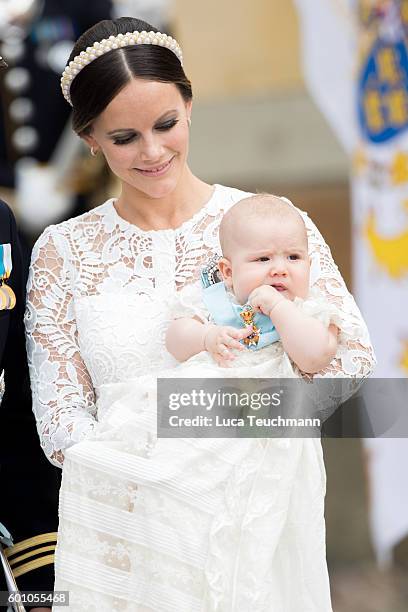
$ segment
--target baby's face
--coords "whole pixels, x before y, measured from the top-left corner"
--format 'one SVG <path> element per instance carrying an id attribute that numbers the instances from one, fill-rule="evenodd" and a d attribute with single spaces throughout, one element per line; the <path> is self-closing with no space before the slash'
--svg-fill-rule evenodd
<path id="1" fill-rule="evenodd" d="M 231 247 L 229 265 L 220 267 L 227 287 L 232 290 L 238 302 L 243 305 L 252 291 L 262 285 L 271 285 L 287 299 L 292 300 L 296 297 L 306 298 L 309 291 L 310 260 L 308 254 L 308 247 L 305 227 L 301 218 L 297 219 L 293 214 L 281 218 L 276 217 L 269 220 L 257 217 L 253 217 L 238 225 L 235 235 L 229 243 Z"/>

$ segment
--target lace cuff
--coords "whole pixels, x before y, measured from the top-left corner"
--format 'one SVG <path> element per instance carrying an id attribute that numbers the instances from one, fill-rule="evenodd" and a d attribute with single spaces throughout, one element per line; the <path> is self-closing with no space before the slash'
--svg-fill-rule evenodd
<path id="1" fill-rule="evenodd" d="M 306 314 L 322 322 L 324 326 L 328 327 L 331 323 L 335 325 L 339 328 L 339 334 L 342 338 L 343 334 L 345 339 L 350 339 L 354 330 L 347 319 L 344 316 L 340 308 L 334 303 L 329 303 L 323 293 L 316 287 L 311 289 L 309 296 L 305 299 L 295 298 L 294 302 L 300 310 L 301 310 Z"/>

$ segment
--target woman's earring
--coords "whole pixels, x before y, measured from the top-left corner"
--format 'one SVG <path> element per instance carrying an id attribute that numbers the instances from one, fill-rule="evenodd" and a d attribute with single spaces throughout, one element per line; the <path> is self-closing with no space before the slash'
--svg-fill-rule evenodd
<path id="1" fill-rule="evenodd" d="M 92 145 L 90 151 L 92 156 L 96 156 L 97 154 L 97 149 L 96 151 Z"/>
<path id="2" fill-rule="evenodd" d="M 191 118 L 189 117 L 187 117 L 187 122 L 189 127 L 191 127 Z"/>

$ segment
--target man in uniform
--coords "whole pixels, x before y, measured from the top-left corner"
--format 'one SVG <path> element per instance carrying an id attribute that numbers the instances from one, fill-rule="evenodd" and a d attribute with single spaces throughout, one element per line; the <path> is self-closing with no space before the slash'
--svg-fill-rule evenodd
<path id="1" fill-rule="evenodd" d="M 57 526 L 58 493 L 60 478 L 59 470 L 48 462 L 40 448 L 33 415 L 31 409 L 31 395 L 28 373 L 23 322 L 26 276 L 14 218 L 8 206 L 0 200 L 0 330 L 0 371 L 4 370 L 5 391 L 0 408 L 1 438 L 0 449 L 0 520 L 6 527 L 13 537 L 14 545 L 5 550 L 20 591 L 52 591 L 54 579 L 53 565 Z M 45 611 L 48 607 L 37 607 L 30 610 Z M 6 590 L 2 579 L 0 590 Z"/>
<path id="2" fill-rule="evenodd" d="M 0 73 L 0 194 L 5 199 L 11 198 L 3 188 L 14 189 L 18 184 L 19 170 L 27 167 L 20 161 L 29 159 L 39 163 L 39 172 L 54 161 L 54 155 L 60 144 L 65 128 L 70 132 L 70 108 L 61 94 L 60 85 L 61 74 L 76 39 L 87 29 L 99 21 L 111 17 L 112 1 L 107 0 L 30 0 L 32 10 L 16 17 L 18 4 L 13 5 L 13 0 L 7 0 L 11 7 L 8 25 L 0 22 L 0 54 L 8 62 L 8 70 Z M 57 188 L 49 193 L 45 193 L 43 184 L 35 194 L 31 188 L 27 197 L 19 191 L 19 203 L 20 230 L 24 229 L 31 243 L 45 226 L 83 212 L 87 209 L 87 197 L 76 197 L 77 193 L 67 194 L 67 206 L 59 205 L 58 201 L 65 192 L 61 185 L 64 175 Z M 37 221 L 43 216 L 45 220 L 42 228 Z M 39 206 L 45 207 L 46 211 L 35 211 Z M 63 154 L 63 164 L 69 155 Z"/>

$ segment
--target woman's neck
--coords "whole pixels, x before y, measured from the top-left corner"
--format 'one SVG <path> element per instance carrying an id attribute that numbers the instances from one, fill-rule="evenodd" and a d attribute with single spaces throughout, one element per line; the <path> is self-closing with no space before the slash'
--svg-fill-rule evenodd
<path id="1" fill-rule="evenodd" d="M 146 231 L 152 230 L 175 229 L 190 218 L 208 202 L 213 192 L 213 187 L 205 183 L 192 174 L 191 170 L 186 166 L 185 174 L 179 182 L 175 190 L 163 198 L 153 198 L 127 184 L 123 184 L 121 194 L 115 204 L 116 210 L 122 218 Z"/>

